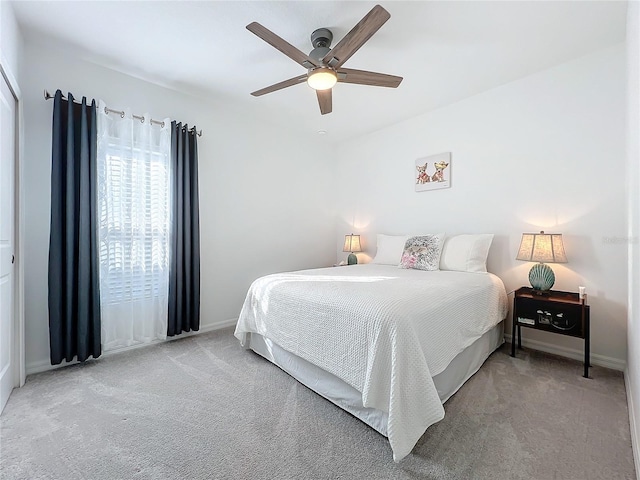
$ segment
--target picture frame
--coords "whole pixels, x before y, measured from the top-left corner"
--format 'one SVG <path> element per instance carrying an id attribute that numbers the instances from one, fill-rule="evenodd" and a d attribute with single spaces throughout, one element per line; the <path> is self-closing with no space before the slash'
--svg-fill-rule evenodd
<path id="1" fill-rule="evenodd" d="M 418 192 L 449 188 L 451 185 L 451 152 L 445 152 L 415 159 L 414 176 L 415 191 Z"/>

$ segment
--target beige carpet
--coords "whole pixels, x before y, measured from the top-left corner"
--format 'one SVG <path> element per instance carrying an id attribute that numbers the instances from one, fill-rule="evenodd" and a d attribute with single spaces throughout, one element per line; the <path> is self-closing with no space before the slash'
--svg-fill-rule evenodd
<path id="1" fill-rule="evenodd" d="M 479 372 L 446 404 L 446 419 L 428 429 L 409 457 L 395 465 L 386 438 L 309 390 L 260 357 L 240 348 L 230 329 L 169 342 L 46 373 L 30 376 L 24 388 L 14 391 L 0 419 L 0 479 L 12 479 L 456 479 L 635 479 L 623 374 L 594 366 L 591 379 L 581 378 L 581 363 L 525 350 L 515 359 L 508 356 L 506 346 L 494 353 Z"/>

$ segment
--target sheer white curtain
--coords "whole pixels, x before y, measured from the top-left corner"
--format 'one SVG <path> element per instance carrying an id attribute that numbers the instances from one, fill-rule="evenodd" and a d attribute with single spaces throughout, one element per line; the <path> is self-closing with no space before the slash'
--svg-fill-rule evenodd
<path id="1" fill-rule="evenodd" d="M 106 113 L 104 101 L 100 101 L 97 116 L 98 207 L 99 231 L 101 306 L 102 322 L 102 344 L 105 351 L 166 338 L 167 324 L 170 218 L 170 153 L 171 143 L 170 120 L 165 118 L 163 126 L 150 123 L 150 116 L 145 113 L 143 121 L 133 118 L 130 111 L 124 110 L 124 117 L 117 113 Z"/>

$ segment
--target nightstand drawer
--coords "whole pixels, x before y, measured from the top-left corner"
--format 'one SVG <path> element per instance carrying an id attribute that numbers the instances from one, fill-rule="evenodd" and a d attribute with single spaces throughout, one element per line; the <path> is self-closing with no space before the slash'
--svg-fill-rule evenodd
<path id="1" fill-rule="evenodd" d="M 555 333 L 584 338 L 584 326 L 582 320 L 582 307 L 579 305 L 570 305 L 530 298 L 518 298 L 515 308 L 516 325 L 524 326 Z M 590 307 L 586 306 L 587 311 Z"/>

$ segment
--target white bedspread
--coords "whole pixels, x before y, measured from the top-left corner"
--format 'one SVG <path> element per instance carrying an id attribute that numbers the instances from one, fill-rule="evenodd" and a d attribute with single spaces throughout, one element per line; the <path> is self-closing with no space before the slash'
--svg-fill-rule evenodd
<path id="1" fill-rule="evenodd" d="M 504 285 L 498 277 L 488 273 L 407 270 L 392 266 L 367 264 L 353 266 L 318 269 L 270 275 L 257 279 L 251 286 L 240 314 L 235 334 L 243 345 L 247 346 L 247 333 L 254 332 L 269 338 L 286 350 L 332 373 L 361 392 L 364 406 L 378 409 L 388 413 L 388 437 L 396 462 L 410 453 L 415 444 L 429 426 L 444 418 L 444 411 L 431 377 L 442 372 L 457 354 L 506 317 L 508 309 Z"/>

